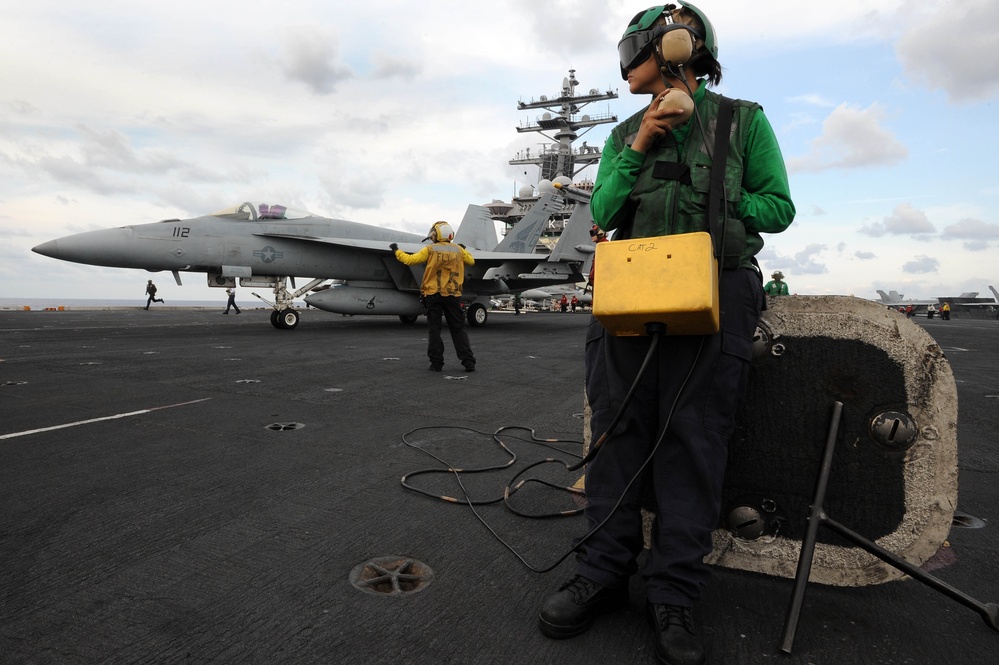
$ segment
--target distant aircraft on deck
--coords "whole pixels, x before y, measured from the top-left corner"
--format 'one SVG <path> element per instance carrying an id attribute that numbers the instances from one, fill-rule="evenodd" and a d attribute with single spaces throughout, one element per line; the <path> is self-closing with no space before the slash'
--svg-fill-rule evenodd
<path id="1" fill-rule="evenodd" d="M 880 297 L 879 302 L 893 308 L 904 308 L 908 305 L 912 305 L 916 309 L 937 308 L 945 302 L 949 303 L 951 307 L 958 306 L 970 309 L 985 307 L 990 308 L 999 307 L 999 292 L 991 284 L 989 288 L 996 299 L 979 298 L 979 292 L 965 292 L 957 296 L 942 296 L 932 299 L 923 300 L 913 299 L 905 299 L 903 295 L 892 289 L 887 295 L 883 290 L 876 290 Z"/>
<path id="2" fill-rule="evenodd" d="M 938 305 L 937 299 L 927 299 L 923 300 L 915 299 L 905 299 L 904 295 L 895 290 L 891 290 L 886 294 L 882 289 L 876 290 L 880 297 L 879 302 L 889 306 L 904 306 L 908 305 L 919 306 Z"/>

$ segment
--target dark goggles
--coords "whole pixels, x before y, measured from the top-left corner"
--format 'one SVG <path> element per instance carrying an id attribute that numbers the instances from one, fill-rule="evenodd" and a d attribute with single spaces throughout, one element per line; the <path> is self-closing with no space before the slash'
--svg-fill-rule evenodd
<path id="1" fill-rule="evenodd" d="M 651 54 L 653 48 L 659 39 L 666 33 L 673 30 L 682 29 L 690 31 L 697 38 L 702 38 L 698 31 L 687 25 L 675 23 L 657 26 L 653 29 L 629 34 L 622 38 L 618 45 L 619 54 L 622 73 L 625 78 L 628 71 L 643 63 Z"/>
<path id="2" fill-rule="evenodd" d="M 666 31 L 667 26 L 658 26 L 650 30 L 632 33 L 622 38 L 618 45 L 621 69 L 625 72 L 638 66 L 648 58 L 655 43 Z"/>

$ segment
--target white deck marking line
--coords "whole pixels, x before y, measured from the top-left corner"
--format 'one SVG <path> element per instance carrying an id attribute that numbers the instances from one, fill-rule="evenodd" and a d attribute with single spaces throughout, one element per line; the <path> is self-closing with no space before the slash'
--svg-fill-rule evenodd
<path id="1" fill-rule="evenodd" d="M 149 413 L 155 411 L 183 406 L 211 400 L 213 398 L 205 398 L 176 404 L 155 407 L 126 413 L 80 421 L 20 432 L 0 435 L 0 440 L 9 439 L 27 435 L 50 431 L 109 420 L 119 419 Z"/>

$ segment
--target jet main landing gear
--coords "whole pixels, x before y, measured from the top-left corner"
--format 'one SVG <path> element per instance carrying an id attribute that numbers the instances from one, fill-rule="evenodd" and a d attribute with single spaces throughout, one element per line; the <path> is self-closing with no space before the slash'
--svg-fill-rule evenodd
<path id="1" fill-rule="evenodd" d="M 471 327 L 479 327 L 484 326 L 488 317 L 488 312 L 485 306 L 480 303 L 473 303 L 466 309 L 466 320 Z"/>

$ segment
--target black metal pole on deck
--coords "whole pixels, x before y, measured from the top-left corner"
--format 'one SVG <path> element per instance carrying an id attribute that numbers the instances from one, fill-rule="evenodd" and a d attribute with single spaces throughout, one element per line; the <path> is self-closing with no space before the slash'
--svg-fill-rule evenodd
<path id="1" fill-rule="evenodd" d="M 991 628 L 999 631 L 999 605 L 992 603 L 983 603 L 942 581 L 827 516 L 823 507 L 843 405 L 836 400 L 835 405 L 808 521 L 806 535 L 802 542 L 791 600 L 786 618 L 781 648 L 787 655 L 791 652 L 809 578 L 819 526 L 825 526 L 869 553 L 921 582 L 978 612 Z"/>
<path id="2" fill-rule="evenodd" d="M 823 507 L 843 406 L 842 402 L 835 401 L 823 457 L 811 506 L 806 535 L 802 542 L 791 600 L 785 622 L 781 649 L 786 653 L 791 653 L 798 622 L 800 616 L 813 558 L 818 529 L 825 518 Z"/>
<path id="3" fill-rule="evenodd" d="M 994 603 L 982 603 L 961 591 L 937 578 L 925 572 L 916 566 L 830 518 L 824 517 L 823 522 L 825 526 L 852 542 L 869 553 L 923 583 L 979 613 L 987 624 L 994 629 L 999 630 L 999 607 Z"/>

